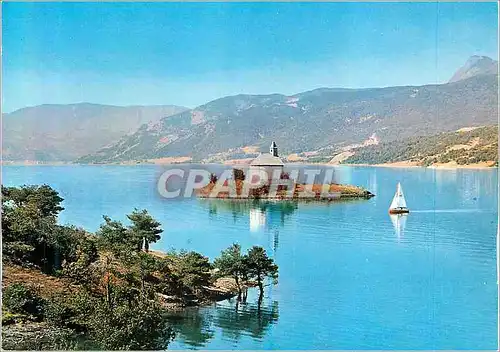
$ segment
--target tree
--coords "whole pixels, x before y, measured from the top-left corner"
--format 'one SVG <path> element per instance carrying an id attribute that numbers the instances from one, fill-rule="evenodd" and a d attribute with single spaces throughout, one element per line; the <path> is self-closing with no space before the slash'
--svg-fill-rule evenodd
<path id="1" fill-rule="evenodd" d="M 183 285 L 195 293 L 199 291 L 201 287 L 210 285 L 211 275 L 210 273 L 211 265 L 208 258 L 196 252 L 192 251 L 185 253 L 180 253 L 173 262 L 172 273 L 177 276 Z"/>
<path id="2" fill-rule="evenodd" d="M 137 260 L 137 267 L 138 273 L 141 283 L 141 290 L 144 295 L 146 290 L 145 285 L 146 279 L 159 269 L 161 264 L 158 259 L 151 255 L 147 253 L 139 252 Z"/>
<path id="3" fill-rule="evenodd" d="M 76 241 L 74 250 L 70 253 L 66 253 L 64 257 L 67 260 L 63 262 L 62 266 L 63 270 L 63 274 L 71 278 L 89 290 L 94 283 L 95 277 L 95 264 L 99 258 L 99 254 L 97 248 L 95 236 L 81 232 L 81 237 L 75 239 Z"/>
<path id="4" fill-rule="evenodd" d="M 49 237 L 57 230 L 57 214 L 65 208 L 60 206 L 63 199 L 48 185 L 40 186 L 2 187 L 2 238 L 4 242 L 3 252 L 7 258 L 22 265 L 31 264 L 40 265 L 48 273 L 53 271 L 55 249 Z"/>
<path id="5" fill-rule="evenodd" d="M 105 222 L 102 224 L 97 232 L 99 246 L 103 249 L 112 251 L 115 255 L 127 255 L 136 249 L 136 240 L 131 233 L 121 222 L 112 220 L 107 216 L 103 216 Z"/>
<path id="6" fill-rule="evenodd" d="M 140 211 L 135 209 L 131 214 L 127 215 L 128 219 L 132 222 L 132 226 L 130 226 L 130 230 L 137 242 L 137 245 L 140 251 L 144 246 L 144 251 L 149 252 L 149 243 L 156 242 L 161 238 L 160 235 L 163 231 L 160 227 L 161 223 L 154 219 L 145 209 Z"/>
<path id="7" fill-rule="evenodd" d="M 49 186 L 45 184 L 40 186 L 30 185 L 32 186 L 10 187 L 6 187 L 2 186 L 2 203 L 10 203 L 15 207 L 22 207 L 31 204 L 35 205 L 40 211 L 42 217 L 57 217 L 60 211 L 65 209 L 60 205 L 63 200 L 56 191 Z"/>
<path id="8" fill-rule="evenodd" d="M 241 298 L 242 289 L 241 288 L 241 281 L 246 279 L 248 274 L 247 269 L 244 262 L 244 257 L 241 253 L 241 246 L 235 243 L 231 246 L 225 250 L 221 251 L 221 256 L 215 259 L 214 264 L 215 268 L 219 269 L 219 275 L 224 276 L 228 276 L 233 277 L 235 281 L 238 289 L 238 298 Z"/>
<path id="9" fill-rule="evenodd" d="M 261 247 L 257 246 L 253 246 L 248 252 L 245 257 L 244 264 L 247 267 L 249 279 L 253 279 L 256 280 L 260 291 L 259 301 L 262 300 L 263 294 L 264 293 L 263 282 L 265 278 L 271 278 L 276 281 L 278 277 L 278 268 L 273 259 L 268 257 L 265 250 Z"/>
<path id="10" fill-rule="evenodd" d="M 88 319 L 88 325 L 91 338 L 98 343 L 100 348 L 104 350 L 165 350 L 174 336 L 173 330 L 169 325 L 165 309 L 155 300 L 139 298 L 130 305 L 127 298 L 116 298 L 114 306 L 109 306 L 105 302 L 99 301 Z M 121 292 L 118 289 L 114 292 Z"/>

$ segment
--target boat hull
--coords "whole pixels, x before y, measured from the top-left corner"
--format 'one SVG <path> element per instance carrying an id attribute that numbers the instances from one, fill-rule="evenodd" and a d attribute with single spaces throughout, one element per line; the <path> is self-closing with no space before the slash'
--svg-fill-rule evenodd
<path id="1" fill-rule="evenodd" d="M 409 209 L 407 208 L 397 208 L 395 209 L 389 209 L 389 214 L 405 214 L 409 213 Z"/>

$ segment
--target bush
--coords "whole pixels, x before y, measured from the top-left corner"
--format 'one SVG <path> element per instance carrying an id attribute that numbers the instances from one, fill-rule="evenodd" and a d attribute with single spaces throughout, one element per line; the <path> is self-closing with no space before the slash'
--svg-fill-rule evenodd
<path id="1" fill-rule="evenodd" d="M 31 258 L 35 248 L 32 246 L 19 241 L 15 241 L 13 242 L 3 242 L 3 246 L 2 251 L 4 258 L 12 262 L 13 263 L 25 266 L 31 266 Z"/>
<path id="2" fill-rule="evenodd" d="M 86 292 L 79 292 L 70 296 L 56 295 L 51 297 L 45 305 L 44 316 L 47 323 L 55 327 L 66 328 L 70 328 L 79 331 L 84 331 L 87 327 L 87 323 L 88 315 L 91 314 L 97 301 Z"/>
<path id="3" fill-rule="evenodd" d="M 60 299 L 52 299 L 46 304 L 44 313 L 45 319 L 50 325 L 57 326 L 66 326 L 74 315 L 73 309 L 64 301 Z"/>
<path id="4" fill-rule="evenodd" d="M 44 306 L 44 301 L 38 294 L 37 290 L 31 287 L 28 287 L 20 283 L 14 283 L 6 288 L 3 293 L 3 304 L 6 309 L 13 313 L 28 314 L 39 318 L 43 316 Z"/>

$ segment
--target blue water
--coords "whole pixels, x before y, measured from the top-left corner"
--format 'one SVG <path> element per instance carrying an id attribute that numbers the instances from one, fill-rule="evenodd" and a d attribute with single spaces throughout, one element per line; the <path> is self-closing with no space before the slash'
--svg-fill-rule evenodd
<path id="1" fill-rule="evenodd" d="M 263 245 L 279 266 L 279 283 L 267 289 L 262 305 L 258 307 L 255 292 L 251 292 L 246 305 L 232 299 L 206 308 L 189 310 L 171 318 L 179 334 L 169 348 L 248 349 L 497 349 L 497 290 L 496 265 L 497 194 L 498 170 L 451 170 L 338 167 L 335 174 L 338 181 L 363 186 L 377 195 L 373 199 L 346 203 L 256 204 L 200 201 L 195 199 L 180 201 L 163 200 L 157 195 L 156 182 L 160 169 L 154 166 L 41 166 L 19 167 L 3 167 L 3 184 L 10 185 L 47 183 L 59 191 L 65 199 L 60 221 L 96 230 L 101 222 L 103 214 L 125 221 L 125 214 L 136 208 L 146 208 L 163 223 L 165 232 L 154 248 L 164 250 L 172 248 L 196 250 L 214 259 L 224 247 L 238 241 L 245 249 L 253 245 Z M 387 210 L 399 180 L 403 185 L 407 202 L 412 211 L 407 217 L 390 219 Z"/>

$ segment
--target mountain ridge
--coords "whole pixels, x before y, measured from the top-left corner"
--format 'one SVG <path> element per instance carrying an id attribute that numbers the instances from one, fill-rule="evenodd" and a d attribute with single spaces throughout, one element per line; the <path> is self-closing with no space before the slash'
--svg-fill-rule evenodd
<path id="1" fill-rule="evenodd" d="M 22 108 L 9 113 L 2 114 L 2 155 L 4 160 L 71 161 L 83 155 L 94 152 L 108 144 L 115 142 L 128 133 L 132 133 L 143 124 L 186 110 L 186 108 L 172 105 L 146 106 L 131 106 L 125 107 L 101 104 L 87 103 L 77 103 L 73 104 L 46 104 Z"/>
<path id="2" fill-rule="evenodd" d="M 276 141 L 284 153 L 306 153 L 321 150 L 333 150 L 365 141 L 374 135 L 383 142 L 415 135 L 426 135 L 449 131 L 465 126 L 486 125 L 496 122 L 498 99 L 498 75 L 490 70 L 498 62 L 485 56 L 472 56 L 455 73 L 448 83 L 374 88 L 334 88 L 322 87 L 290 95 L 280 94 L 239 94 L 218 98 L 192 109 L 169 105 L 139 105 L 121 106 L 83 102 L 71 104 L 47 104 L 19 109 L 3 115 L 3 160 L 76 161 L 82 163 L 107 163 L 180 157 L 186 159 L 201 161 L 236 159 L 249 156 L 245 148 L 251 146 L 253 151 L 265 151 L 271 140 Z"/>
<path id="3" fill-rule="evenodd" d="M 238 95 L 220 98 L 192 109 L 159 121 L 154 127 L 141 129 L 132 135 L 123 138 L 113 146 L 101 149 L 98 153 L 81 158 L 78 162 L 119 162 L 127 160 L 145 160 L 166 157 L 191 157 L 195 160 L 204 160 L 215 154 L 228 153 L 227 158 L 233 158 L 231 150 L 237 155 L 244 146 L 257 146 L 264 151 L 271 140 L 275 140 L 285 153 L 298 153 L 333 146 L 340 146 L 365 140 L 374 133 L 384 141 L 406 136 L 427 135 L 437 132 L 457 129 L 466 125 L 487 125 L 496 122 L 498 100 L 497 93 L 498 75 L 478 75 L 471 78 L 450 83 L 428 85 L 375 88 L 357 90 L 319 89 L 288 96 L 280 94 L 264 95 Z"/>

